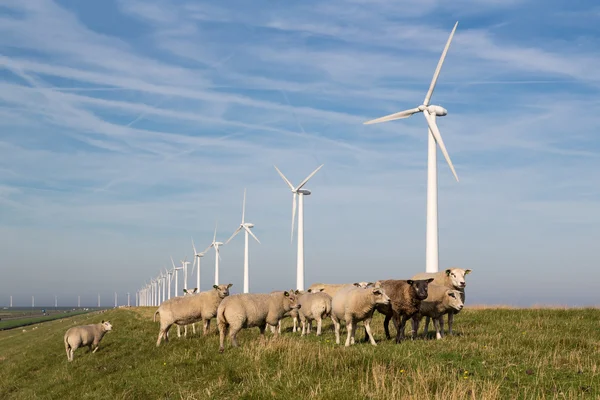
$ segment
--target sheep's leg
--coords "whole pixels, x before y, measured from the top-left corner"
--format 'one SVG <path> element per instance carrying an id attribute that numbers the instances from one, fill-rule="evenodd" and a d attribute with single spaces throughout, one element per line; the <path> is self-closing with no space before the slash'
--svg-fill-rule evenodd
<path id="1" fill-rule="evenodd" d="M 389 315 L 385 315 L 384 323 L 384 327 L 386 338 L 387 340 L 391 339 L 391 336 L 389 330 L 389 321 L 393 318 Z"/>
<path id="2" fill-rule="evenodd" d="M 453 334 L 452 331 L 453 322 L 454 312 L 450 311 L 448 314 L 448 334 L 451 335 Z"/>
<path id="3" fill-rule="evenodd" d="M 320 317 L 318 317 L 317 322 L 317 330 L 316 335 L 319 336 L 321 335 L 322 327 L 322 318 Z"/>
<path id="4" fill-rule="evenodd" d="M 430 318 L 428 315 L 425 320 L 424 330 L 424 334 L 426 338 L 427 337 L 429 324 L 430 322 Z"/>
<path id="5" fill-rule="evenodd" d="M 312 327 L 312 320 L 309 319 L 308 322 L 307 331 L 307 335 L 311 333 Z"/>
<path id="6" fill-rule="evenodd" d="M 220 337 L 220 344 L 219 351 L 221 354 L 224 350 L 224 346 L 226 330 L 227 330 L 227 325 L 223 323 L 219 323 L 218 326 L 219 333 Z"/>
<path id="7" fill-rule="evenodd" d="M 265 323 L 264 325 L 260 326 L 259 325 L 260 336 L 261 340 L 265 340 L 265 332 L 267 324 Z"/>
<path id="8" fill-rule="evenodd" d="M 297 332 L 298 323 L 298 319 L 297 317 L 293 317 L 293 332 Z"/>
<path id="9" fill-rule="evenodd" d="M 377 346 L 376 341 L 375 341 L 371 331 L 370 324 L 370 319 L 368 319 L 364 321 L 365 329 L 367 333 L 369 338 L 372 345 Z"/>
<path id="10" fill-rule="evenodd" d="M 443 337 L 444 335 L 444 323 L 443 316 L 440 316 L 439 319 L 440 333 L 440 337 Z"/>
<path id="11" fill-rule="evenodd" d="M 91 352 L 94 353 L 98 350 L 99 346 L 99 343 L 94 344 L 95 347 L 93 351 Z"/>
<path id="12" fill-rule="evenodd" d="M 405 338 L 404 332 L 405 334 L 405 328 L 406 322 L 409 318 L 408 316 L 404 315 L 402 315 L 402 316 L 399 328 L 398 329 L 396 337 L 396 343 L 398 343 L 403 339 Z"/>
<path id="13" fill-rule="evenodd" d="M 433 324 L 436 331 L 436 339 L 441 339 L 441 335 L 439 329 L 440 328 L 439 323 L 439 319 L 435 318 L 433 318 Z"/>
<path id="14" fill-rule="evenodd" d="M 179 339 L 181 336 L 181 329 L 180 325 L 177 325 L 177 333 Z"/>
<path id="15" fill-rule="evenodd" d="M 196 329 L 195 328 L 196 324 L 194 322 L 192 325 L 193 334 L 196 334 Z"/>
<path id="16" fill-rule="evenodd" d="M 301 320 L 301 336 L 305 336 L 306 332 L 306 322 L 305 320 Z"/>
<path id="17" fill-rule="evenodd" d="M 336 339 L 336 344 L 340 345 L 340 322 L 333 318 L 332 319 L 334 326 L 335 333 Z"/>
<path id="18" fill-rule="evenodd" d="M 203 329 L 203 335 L 207 335 L 209 331 L 210 321 L 210 319 L 206 319 L 208 320 L 204 320 Z"/>
<path id="19" fill-rule="evenodd" d="M 238 344 L 236 336 L 239 331 L 241 330 L 241 327 L 234 327 L 230 326 L 230 333 L 229 333 L 231 341 L 233 347 L 238 347 Z"/>
<path id="20" fill-rule="evenodd" d="M 415 316 L 412 319 L 412 338 L 415 339 L 417 338 L 417 334 L 419 326 L 419 318 Z"/>
<path id="21" fill-rule="evenodd" d="M 347 338 L 345 344 L 346 347 L 350 346 L 350 343 L 354 325 L 350 319 L 350 321 L 346 320 L 348 321 L 346 324 L 347 334 Z"/>

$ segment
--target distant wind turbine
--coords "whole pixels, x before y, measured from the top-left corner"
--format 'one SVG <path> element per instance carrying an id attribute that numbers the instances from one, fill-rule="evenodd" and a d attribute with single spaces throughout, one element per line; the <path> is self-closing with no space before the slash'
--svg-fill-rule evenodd
<path id="1" fill-rule="evenodd" d="M 32 308 L 36 307 L 35 306 L 35 302 L 34 295 L 32 295 Z"/>
<path id="2" fill-rule="evenodd" d="M 210 245 L 202 252 L 198 253 L 195 247 L 195 245 L 192 237 L 192 241 L 194 256 L 194 261 L 193 265 L 192 276 L 193 276 L 195 268 L 197 264 L 197 289 L 199 293 L 200 291 L 201 271 L 200 267 L 201 261 L 201 259 L 211 247 L 211 245 Z"/>
<path id="3" fill-rule="evenodd" d="M 426 239 L 426 272 L 438 272 L 439 265 L 438 232 L 438 221 L 437 168 L 437 144 L 445 158 L 455 178 L 458 182 L 458 177 L 449 156 L 436 123 L 436 117 L 447 116 L 447 110 L 441 106 L 429 104 L 432 96 L 444 61 L 451 42 L 459 22 L 456 22 L 440 58 L 435 71 L 428 91 L 422 104 L 415 108 L 399 112 L 365 122 L 364 124 L 370 124 L 407 118 L 416 113 L 422 112 L 428 125 L 428 166 Z"/>
<path id="4" fill-rule="evenodd" d="M 213 240 L 208 248 L 212 248 L 211 247 L 215 249 L 215 285 L 219 285 L 219 262 L 221 258 L 220 255 L 220 246 L 225 245 L 223 244 L 225 243 L 216 241 L 216 238 L 218 223 L 217 221 L 215 228 Z"/>
<path id="5" fill-rule="evenodd" d="M 244 192 L 242 220 L 240 225 L 232 235 L 226 242 L 225 244 L 229 243 L 241 230 L 245 230 L 245 237 L 244 260 L 244 284 L 243 293 L 249 293 L 249 279 L 248 256 L 248 247 L 249 242 L 248 235 L 251 235 L 260 245 L 260 242 L 256 236 L 252 233 L 250 229 L 254 227 L 254 224 L 244 221 L 245 216 L 246 188 Z"/>
<path id="6" fill-rule="evenodd" d="M 309 191 L 301 188 L 322 168 L 324 164 L 322 164 L 309 175 L 295 188 L 292 184 L 278 168 L 274 166 L 277 171 L 282 178 L 288 185 L 292 192 L 293 196 L 293 202 L 291 232 L 291 241 L 293 241 L 294 227 L 296 208 L 298 208 L 298 226 L 297 249 L 297 290 L 304 290 L 304 216 L 303 197 L 312 193 Z"/>
<path id="7" fill-rule="evenodd" d="M 178 291 L 178 270 L 184 269 L 181 267 L 176 267 L 173 260 L 172 256 L 171 255 L 171 259 L 173 267 L 175 274 L 175 297 L 179 296 Z"/>

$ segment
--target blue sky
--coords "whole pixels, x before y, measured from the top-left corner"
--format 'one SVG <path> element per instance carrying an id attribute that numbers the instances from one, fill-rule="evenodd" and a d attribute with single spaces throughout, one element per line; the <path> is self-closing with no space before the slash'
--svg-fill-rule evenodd
<path id="1" fill-rule="evenodd" d="M 440 268 L 455 266 L 469 268 L 469 303 L 597 305 L 593 287 L 600 278 L 596 250 L 600 229 L 599 149 L 600 8 L 583 1 L 538 3 L 530 0 L 443 1 L 337 0 L 326 2 L 225 2 L 132 0 L 95 2 L 30 0 L 2 0 L 0 10 L 0 306 L 13 294 L 16 305 L 28 305 L 34 293 L 38 304 L 52 304 L 56 293 L 60 302 L 94 304 L 98 292 L 111 305 L 113 291 L 133 293 L 174 259 L 192 258 L 191 236 L 200 249 L 210 244 L 215 223 L 219 221 L 218 239 L 225 241 L 240 222 L 243 190 L 248 189 L 247 216 L 262 244 L 250 242 L 250 289 L 255 292 L 295 287 L 295 245 L 290 244 L 291 194 L 272 166 L 276 165 L 296 184 L 320 164 L 326 164 L 306 187 L 314 193 L 305 200 L 306 282 L 345 282 L 407 277 L 424 270 L 426 157 L 426 125 L 420 116 L 384 124 L 364 126 L 363 121 L 420 105 L 453 23 L 460 22 L 432 100 L 450 113 L 437 121 L 461 182 L 457 183 L 439 153 L 439 204 Z M 234 283 L 233 292 L 242 290 L 243 240 L 241 236 L 222 248 L 221 281 Z M 214 252 L 203 258 L 203 291 L 213 282 Z"/>

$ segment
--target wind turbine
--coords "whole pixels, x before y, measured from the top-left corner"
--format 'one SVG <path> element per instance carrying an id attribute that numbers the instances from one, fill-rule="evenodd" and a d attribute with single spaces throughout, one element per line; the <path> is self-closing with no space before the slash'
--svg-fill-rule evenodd
<path id="1" fill-rule="evenodd" d="M 211 247 L 212 246 L 208 246 L 203 252 L 198 253 L 195 247 L 195 246 L 194 242 L 192 237 L 192 241 L 194 256 L 194 262 L 193 266 L 192 275 L 194 274 L 194 269 L 197 263 L 198 267 L 197 272 L 197 291 L 200 292 L 200 277 L 201 273 L 200 266 L 201 259 Z"/>
<path id="2" fill-rule="evenodd" d="M 14 307 L 13 306 L 13 297 L 14 296 L 10 295 L 10 308 Z"/>
<path id="3" fill-rule="evenodd" d="M 36 307 L 35 306 L 35 302 L 34 295 L 32 295 L 32 308 Z"/>
<path id="4" fill-rule="evenodd" d="M 171 259 L 173 267 L 175 274 L 175 297 L 179 296 L 178 295 L 178 270 L 184 269 L 181 267 L 176 267 L 173 260 L 172 256 L 171 255 Z"/>
<path id="5" fill-rule="evenodd" d="M 215 285 L 219 285 L 219 262 L 221 258 L 220 256 L 220 252 L 219 247 L 223 245 L 224 245 L 224 243 L 216 241 L 216 235 L 217 231 L 218 223 L 217 221 L 215 228 L 213 240 L 207 250 L 211 248 L 212 246 L 215 250 Z"/>
<path id="6" fill-rule="evenodd" d="M 117 308 L 118 304 L 117 296 L 117 292 L 114 292 L 115 306 L 113 307 Z"/>
<path id="7" fill-rule="evenodd" d="M 187 255 L 184 260 L 180 260 L 181 264 L 182 262 L 182 267 L 184 276 L 184 280 L 183 287 L 186 291 L 188 288 L 188 266 L 190 262 L 187 261 Z"/>
<path id="8" fill-rule="evenodd" d="M 436 85 L 439 74 L 458 24 L 458 22 L 456 22 L 440 58 L 435 71 L 428 91 L 422 104 L 415 108 L 399 112 L 365 122 L 364 124 L 370 124 L 407 118 L 416 113 L 422 112 L 426 120 L 428 127 L 428 141 L 427 206 L 426 239 L 426 272 L 438 272 L 439 255 L 438 244 L 438 210 L 437 203 L 438 199 L 437 192 L 437 144 L 445 158 L 455 178 L 458 182 L 458 177 L 449 156 L 436 123 L 436 117 L 447 116 L 447 110 L 441 106 L 429 104 Z"/>
<path id="9" fill-rule="evenodd" d="M 55 296 L 55 308 L 57 308 L 57 297 L 55 294 L 54 298 Z"/>
<path id="10" fill-rule="evenodd" d="M 98 302 L 98 307 L 100 307 L 100 303 L 101 305 L 100 300 L 100 294 L 98 294 L 98 300 L 97 298 Z"/>
<path id="11" fill-rule="evenodd" d="M 174 271 L 168 271 L 165 269 L 167 276 L 168 280 L 167 299 L 170 299 L 171 297 L 171 285 L 173 278 Z"/>
<path id="12" fill-rule="evenodd" d="M 250 229 L 255 226 L 252 223 L 244 222 L 245 213 L 246 193 L 246 188 L 244 191 L 243 207 L 242 218 L 242 222 L 225 244 L 229 243 L 242 229 L 245 231 L 245 238 L 244 261 L 244 286 L 243 293 L 249 293 L 249 285 L 248 256 L 248 247 L 249 241 L 248 237 L 249 233 L 260 245 L 260 242 L 256 236 L 252 233 Z"/>
<path id="13" fill-rule="evenodd" d="M 294 226 L 296 210 L 298 207 L 298 222 L 297 253 L 297 290 L 304 290 L 304 222 L 303 217 L 304 213 L 303 200 L 303 196 L 312 194 L 311 192 L 302 188 L 309 180 L 313 176 L 322 168 L 324 164 L 322 164 L 309 175 L 296 187 L 294 187 L 281 171 L 275 166 L 274 167 L 285 182 L 287 183 L 291 190 L 293 195 L 292 223 L 291 228 L 291 241 L 293 241 Z"/>
<path id="14" fill-rule="evenodd" d="M 80 308 L 81 307 L 80 296 L 79 294 L 78 296 L 78 308 Z"/>

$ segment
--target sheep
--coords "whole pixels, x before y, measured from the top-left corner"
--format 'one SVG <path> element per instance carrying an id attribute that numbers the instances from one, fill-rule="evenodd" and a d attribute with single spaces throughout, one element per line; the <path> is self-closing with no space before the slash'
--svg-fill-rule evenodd
<path id="1" fill-rule="evenodd" d="M 210 327 L 210 320 L 216 316 L 218 307 L 223 300 L 229 296 L 229 289 L 233 284 L 229 284 L 213 285 L 213 289 L 196 294 L 187 296 L 181 296 L 170 299 L 162 303 L 154 314 L 154 321 L 156 321 L 156 315 L 160 313 L 160 328 L 158 338 L 156 345 L 158 347 L 163 339 L 168 343 L 168 331 L 173 324 L 185 325 L 200 321 L 204 321 L 203 335 L 207 335 Z"/>
<path id="2" fill-rule="evenodd" d="M 404 337 L 404 333 L 406 322 L 419 311 L 420 307 L 421 301 L 427 298 L 428 292 L 428 286 L 433 280 L 433 278 L 422 280 L 380 280 L 375 283 L 375 287 L 382 288 L 389 297 L 391 301 L 388 305 L 378 305 L 376 310 L 385 315 L 384 326 L 385 333 L 388 340 L 391 338 L 389 331 L 389 322 L 392 318 L 397 331 L 396 338 L 396 343 L 399 343 Z M 368 331 L 365 331 L 365 340 L 366 340 Z"/>
<path id="3" fill-rule="evenodd" d="M 389 305 L 390 299 L 386 294 L 384 290 L 380 288 L 360 288 L 352 286 L 348 286 L 339 290 L 332 299 L 331 317 L 335 326 L 336 344 L 340 344 L 340 321 L 344 320 L 346 324 L 346 328 L 348 332 L 345 344 L 346 347 L 354 343 L 356 327 L 358 322 L 364 321 L 365 330 L 368 335 L 372 345 L 377 345 L 372 335 L 370 327 L 370 322 L 375 309 L 379 305 Z"/>
<path id="4" fill-rule="evenodd" d="M 322 319 L 331 315 L 331 307 L 332 298 L 327 293 L 321 292 L 316 293 L 309 293 L 299 296 L 298 304 L 299 303 L 301 307 L 297 312 L 299 315 L 302 325 L 302 331 L 301 335 L 310 334 L 312 321 L 317 320 L 317 336 L 321 336 Z"/>
<path id="5" fill-rule="evenodd" d="M 291 317 L 293 321 L 293 332 L 300 331 L 298 320 L 299 315 L 297 309 L 292 309 L 285 313 L 282 319 L 278 321 L 277 327 L 270 325 L 268 326 L 273 334 L 277 328 L 277 334 L 281 334 L 281 322 L 283 318 L 287 317 Z M 307 292 L 296 290 L 294 292 L 298 297 L 298 299 Z M 270 293 L 283 293 L 283 291 L 274 291 Z"/>
<path id="6" fill-rule="evenodd" d="M 78 348 L 86 345 L 93 354 L 99 349 L 99 343 L 107 332 L 112 330 L 111 322 L 102 320 L 102 322 L 98 324 L 94 324 L 71 327 L 66 332 L 64 336 L 64 343 L 68 361 L 73 361 L 74 351 Z M 92 346 L 95 349 L 92 351 Z"/>
<path id="7" fill-rule="evenodd" d="M 183 290 L 184 296 L 188 295 L 192 295 L 196 294 L 199 290 L 200 289 L 196 288 L 189 290 L 184 288 Z M 178 337 L 181 337 L 181 325 L 177 325 L 177 333 Z M 187 332 L 188 328 L 186 327 L 189 325 L 184 325 L 184 337 L 187 337 Z M 195 324 L 191 324 L 193 329 L 193 333 L 195 334 L 196 333 Z"/>
<path id="8" fill-rule="evenodd" d="M 466 283 L 465 280 L 465 276 L 473 271 L 469 269 L 453 268 L 449 268 L 445 270 L 435 273 L 420 273 L 412 277 L 412 279 L 421 279 L 434 278 L 433 284 L 445 286 L 451 289 L 457 290 L 461 292 L 461 299 L 464 305 L 466 299 L 465 292 Z M 460 312 L 455 310 L 448 313 L 448 334 L 452 335 L 452 330 L 454 315 Z M 429 323 L 429 317 L 426 317 L 425 330 L 427 330 Z"/>
<path id="9" fill-rule="evenodd" d="M 297 295 L 294 290 L 289 291 L 277 292 L 267 294 L 238 294 L 228 297 L 222 301 L 217 310 L 217 322 L 220 335 L 220 344 L 219 351 L 221 354 L 224 350 L 225 335 L 228 329 L 232 346 L 237 347 L 238 345 L 236 338 L 237 333 L 243 328 L 259 327 L 261 338 L 264 338 L 264 334 L 267 324 L 276 326 L 285 313 L 291 310 L 300 308 L 297 302 Z"/>
<path id="10" fill-rule="evenodd" d="M 428 288 L 428 295 L 426 299 L 421 302 L 420 309 L 418 313 L 413 316 L 412 324 L 413 328 L 413 338 L 416 338 L 419 322 L 423 316 L 433 319 L 437 339 L 441 339 L 443 335 L 443 315 L 455 310 L 460 311 L 463 307 L 463 303 L 461 297 L 461 292 L 457 290 L 451 289 L 445 286 L 430 284 Z M 425 327 L 424 335 L 427 336 L 427 327 Z"/>
<path id="11" fill-rule="evenodd" d="M 352 286 L 358 287 L 365 288 L 372 286 L 374 284 L 371 282 L 358 282 L 351 284 L 332 284 L 316 283 L 310 286 L 307 290 L 307 292 L 311 293 L 322 291 L 326 293 L 332 297 L 341 289 L 345 287 Z"/>

